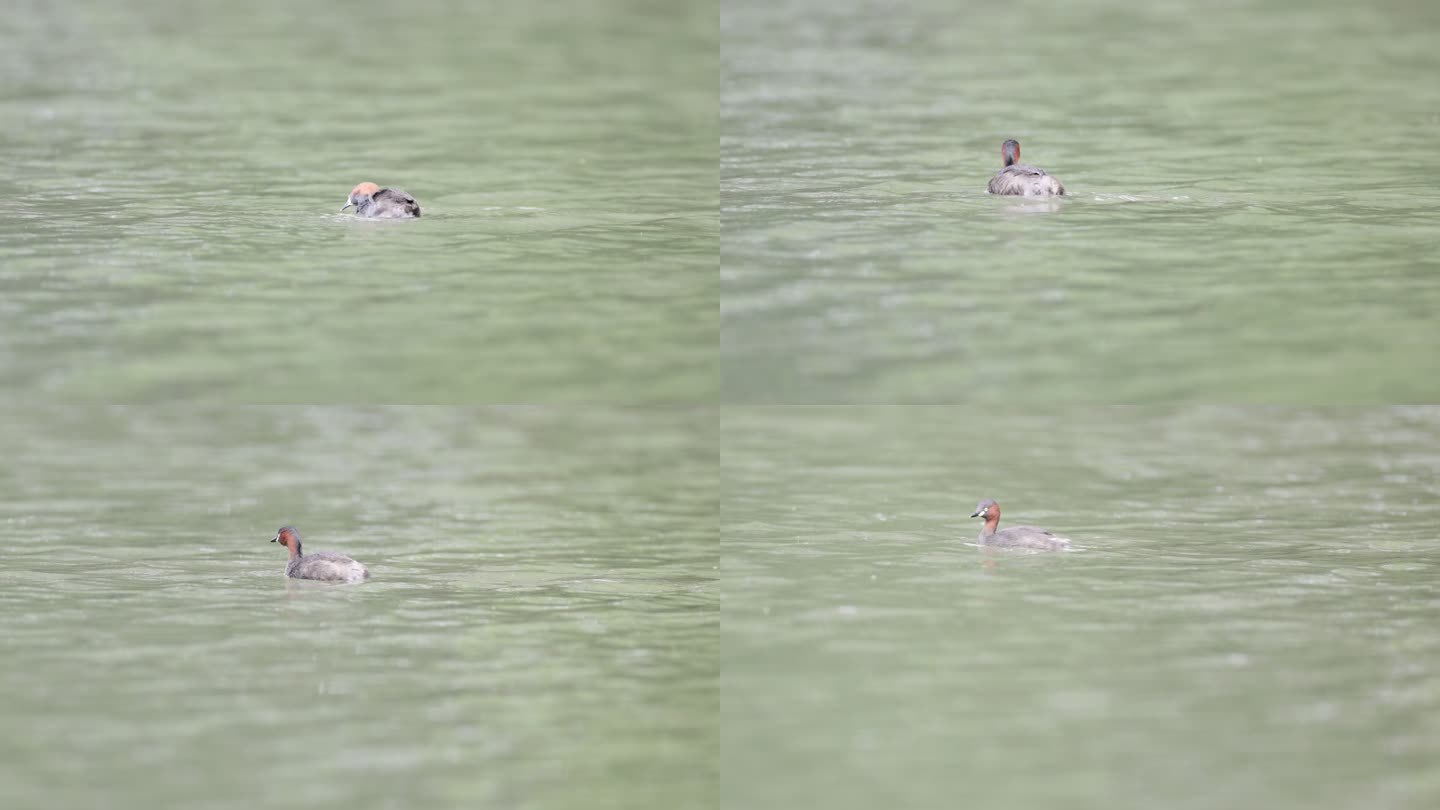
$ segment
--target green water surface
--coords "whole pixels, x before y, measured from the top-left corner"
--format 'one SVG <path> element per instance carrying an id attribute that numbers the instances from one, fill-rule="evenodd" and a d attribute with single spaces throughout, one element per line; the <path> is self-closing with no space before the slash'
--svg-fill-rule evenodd
<path id="1" fill-rule="evenodd" d="M 443 808 L 702 807 L 716 802 L 718 623 L 714 417 L 706 412 L 547 408 L 335 407 L 70 407 L 10 410 L 0 428 L 0 745 L 0 805 L 9 808 Z M 285 579 L 285 551 L 269 540 L 285 522 L 300 528 L 307 551 L 340 551 L 368 565 L 368 583 L 340 586 Z"/>
<path id="2" fill-rule="evenodd" d="M 723 417 L 722 803 L 724 807 L 1211 808 L 1427 808 L 1440 798 L 1440 583 L 1440 409 L 1427 408 L 1098 407 L 1002 411 L 948 407 L 727 408 Z M 988 496 L 1004 506 L 1001 526 L 1030 524 L 1067 535 L 1079 550 L 1071 553 L 988 553 L 976 547 L 975 504 Z"/>
<path id="3" fill-rule="evenodd" d="M 83 2 L 27 3 L 0 22 L 0 143 L 6 171 L 0 209 L 0 387 L 65 399 L 389 402 L 697 402 L 716 391 L 716 18 L 713 4 L 622 0 L 548 4 L 343 2 Z M 423 206 L 419 222 L 375 222 L 337 213 L 353 185 L 367 180 L 408 190 Z"/>
<path id="4" fill-rule="evenodd" d="M 722 13 L 722 376 L 731 402 L 1238 402 L 1431 402 L 1439 395 L 1440 227 L 1440 49 L 1440 11 L 1431 3 L 1140 3 L 1099 0 L 1001 3 L 735 0 Z M 1020 140 L 1024 159 L 1062 178 L 1070 194 L 1050 203 L 989 196 L 984 191 L 1006 137 Z"/>

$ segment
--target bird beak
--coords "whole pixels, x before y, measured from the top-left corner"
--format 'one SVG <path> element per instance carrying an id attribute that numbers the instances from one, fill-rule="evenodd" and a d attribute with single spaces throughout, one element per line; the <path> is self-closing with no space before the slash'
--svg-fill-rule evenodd
<path id="1" fill-rule="evenodd" d="M 276 537 L 272 538 L 272 539 L 271 543 L 278 542 L 279 538 L 278 534 Z"/>
<path id="2" fill-rule="evenodd" d="M 347 198 L 347 203 L 339 210 L 342 212 L 351 207 L 355 205 L 352 198 Z"/>
<path id="3" fill-rule="evenodd" d="M 969 517 L 973 518 L 981 516 L 984 510 L 977 510 Z"/>

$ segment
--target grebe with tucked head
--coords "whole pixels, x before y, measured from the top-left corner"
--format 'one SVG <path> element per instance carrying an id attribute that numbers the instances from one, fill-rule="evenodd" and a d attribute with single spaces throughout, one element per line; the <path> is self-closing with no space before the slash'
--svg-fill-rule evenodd
<path id="1" fill-rule="evenodd" d="M 1020 144 L 1011 138 L 1002 144 L 1003 167 L 989 181 L 988 190 L 990 194 L 1034 197 L 1064 195 L 1064 188 L 1060 181 L 1039 168 L 1019 163 L 1020 155 Z"/>
<path id="2" fill-rule="evenodd" d="M 971 517 L 982 517 L 985 521 L 978 539 L 979 545 L 1052 551 L 1070 550 L 1071 545 L 1070 540 L 1045 530 L 1030 526 L 1017 526 L 998 531 L 1000 516 L 1000 505 L 991 498 L 980 501 Z"/>
<path id="3" fill-rule="evenodd" d="M 397 189 L 383 188 L 372 182 L 362 182 L 353 189 L 341 211 L 354 206 L 358 216 L 370 218 L 418 218 L 421 214 L 420 207 L 414 198 L 406 192 Z"/>

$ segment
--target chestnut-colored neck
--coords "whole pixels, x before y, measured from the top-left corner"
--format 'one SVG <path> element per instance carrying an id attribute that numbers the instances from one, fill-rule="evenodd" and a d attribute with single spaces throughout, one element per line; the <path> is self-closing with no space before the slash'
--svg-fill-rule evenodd
<path id="1" fill-rule="evenodd" d="M 295 559 L 302 556 L 300 542 L 297 540 L 287 544 L 290 552 L 290 559 Z"/>
<path id="2" fill-rule="evenodd" d="M 994 534 L 997 530 L 1000 517 L 999 509 L 992 509 L 987 513 L 986 521 L 982 530 L 982 534 L 989 535 Z"/>

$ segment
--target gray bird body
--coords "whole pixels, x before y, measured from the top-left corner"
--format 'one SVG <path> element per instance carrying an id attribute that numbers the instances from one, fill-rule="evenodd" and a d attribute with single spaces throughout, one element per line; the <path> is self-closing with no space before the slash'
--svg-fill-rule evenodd
<path id="1" fill-rule="evenodd" d="M 353 559 L 341 554 L 330 552 L 318 552 L 294 557 L 287 563 L 286 576 L 292 578 L 339 582 L 360 582 L 370 577 L 364 565 Z"/>
<path id="2" fill-rule="evenodd" d="M 1016 526 L 1000 530 L 987 532 L 983 527 L 978 539 L 979 545 L 1012 548 L 1023 548 L 1053 551 L 1068 550 L 1071 545 L 1070 541 L 1051 532 L 1031 526 Z"/>
<path id="3" fill-rule="evenodd" d="M 988 185 L 988 190 L 990 194 L 1032 197 L 1065 195 L 1065 190 L 1060 181 L 1039 168 L 1024 164 L 1013 164 L 1004 167 L 991 178 Z"/>
<path id="4" fill-rule="evenodd" d="M 403 190 L 383 188 L 370 197 L 360 196 L 355 198 L 356 212 L 359 216 L 371 218 L 404 218 L 419 217 L 422 211 L 415 198 Z"/>

